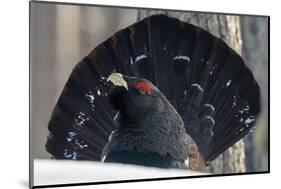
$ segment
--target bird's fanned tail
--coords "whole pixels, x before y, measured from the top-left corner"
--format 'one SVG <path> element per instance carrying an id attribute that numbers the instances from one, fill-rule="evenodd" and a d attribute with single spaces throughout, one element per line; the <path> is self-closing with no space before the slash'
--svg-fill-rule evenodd
<path id="1" fill-rule="evenodd" d="M 170 18 L 164 15 L 154 15 L 118 32 L 97 47 L 75 67 L 66 84 L 50 119 L 49 126 L 50 135 L 46 146 L 47 150 L 56 158 L 63 159 L 77 159 L 100 160 L 102 151 L 111 133 L 116 127 L 117 113 L 108 103 L 107 95 L 110 85 L 105 79 L 113 72 L 117 72 L 131 76 L 148 79 L 157 86 L 182 116 L 187 132 L 197 144 L 199 151 L 207 162 L 212 160 L 246 134 L 253 126 L 260 107 L 259 100 L 259 87 L 250 71 L 245 65 L 241 57 L 221 40 L 200 28 L 174 18 Z"/>

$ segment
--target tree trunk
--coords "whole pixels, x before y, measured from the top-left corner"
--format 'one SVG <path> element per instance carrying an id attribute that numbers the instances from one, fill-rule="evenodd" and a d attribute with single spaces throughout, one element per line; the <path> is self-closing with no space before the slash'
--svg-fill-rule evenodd
<path id="1" fill-rule="evenodd" d="M 268 130 L 268 49 L 268 17 L 261 17 L 243 16 L 241 18 L 241 22 L 242 40 L 248 42 L 243 44 L 242 55 L 248 67 L 252 70 L 255 77 L 260 86 L 261 96 L 261 113 L 256 124 L 258 129 L 254 132 L 251 132 L 245 139 L 246 161 L 247 171 L 251 172 L 258 171 L 263 171 L 268 170 L 268 134 L 267 136 Z"/>
<path id="2" fill-rule="evenodd" d="M 141 19 L 151 15 L 159 13 L 163 13 L 169 16 L 178 18 L 183 21 L 199 26 L 225 41 L 230 47 L 234 49 L 237 53 L 241 54 L 242 45 L 240 27 L 240 16 L 231 16 L 215 14 L 202 14 L 196 13 L 163 11 L 143 10 L 138 11 L 138 19 Z M 245 154 L 244 141 L 240 140 L 230 148 L 227 150 L 212 162 L 209 167 L 209 171 L 215 173 L 233 173 L 244 172 L 246 171 L 245 164 Z"/>

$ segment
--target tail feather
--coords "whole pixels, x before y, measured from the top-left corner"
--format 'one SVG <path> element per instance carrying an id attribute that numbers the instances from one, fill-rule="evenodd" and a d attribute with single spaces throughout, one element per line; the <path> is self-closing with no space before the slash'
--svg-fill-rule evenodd
<path id="1" fill-rule="evenodd" d="M 252 127 L 259 111 L 259 87 L 250 71 L 245 65 L 240 56 L 230 48 L 221 40 L 200 28 L 163 15 L 153 15 L 118 32 L 97 47 L 75 67 L 60 97 L 49 123 L 50 134 L 46 147 L 55 158 L 100 160 L 102 151 L 111 133 L 116 127 L 116 117 L 117 113 L 109 104 L 107 96 L 110 86 L 105 79 L 113 72 L 119 72 L 124 74 L 148 79 L 156 85 L 175 107 L 181 115 L 184 121 L 187 133 L 194 139 L 200 152 L 206 161 L 212 160 L 246 134 Z M 87 147 L 81 148 L 81 140 Z"/>

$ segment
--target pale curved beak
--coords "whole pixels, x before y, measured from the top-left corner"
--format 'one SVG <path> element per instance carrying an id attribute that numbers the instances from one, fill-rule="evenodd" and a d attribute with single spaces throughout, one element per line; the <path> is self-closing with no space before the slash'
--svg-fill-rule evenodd
<path id="1" fill-rule="evenodd" d="M 115 86 L 119 86 L 121 87 L 123 86 L 128 92 L 128 85 L 126 81 L 124 79 L 122 75 L 123 74 L 117 73 L 112 73 L 107 79 L 107 81 L 111 81 Z"/>

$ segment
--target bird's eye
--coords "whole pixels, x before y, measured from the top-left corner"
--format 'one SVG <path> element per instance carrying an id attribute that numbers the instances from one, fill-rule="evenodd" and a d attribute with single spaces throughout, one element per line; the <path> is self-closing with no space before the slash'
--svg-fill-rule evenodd
<path id="1" fill-rule="evenodd" d="M 139 90 L 140 94 L 145 95 L 146 95 L 146 93 L 145 89 L 141 88 Z"/>
<path id="2" fill-rule="evenodd" d="M 142 82 L 137 83 L 136 87 L 140 93 L 140 94 L 144 95 L 148 95 L 146 94 L 150 95 L 153 94 L 151 92 L 151 88 L 150 87 L 147 83 L 142 81 Z"/>

